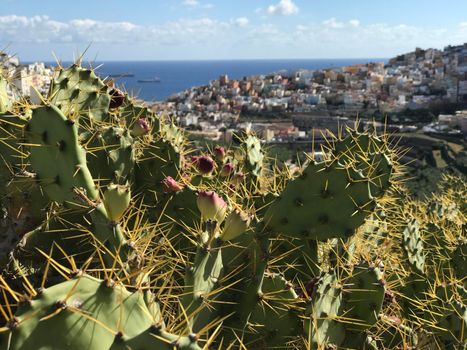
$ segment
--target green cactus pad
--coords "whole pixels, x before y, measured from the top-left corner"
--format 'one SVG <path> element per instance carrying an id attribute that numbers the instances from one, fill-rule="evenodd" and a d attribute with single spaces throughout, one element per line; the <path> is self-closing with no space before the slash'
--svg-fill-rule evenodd
<path id="1" fill-rule="evenodd" d="M 369 154 L 369 159 L 365 163 L 366 167 L 358 167 L 358 169 L 365 168 L 361 170 L 363 174 L 370 179 L 370 191 L 374 197 L 379 197 L 383 195 L 385 191 L 389 189 L 391 185 L 391 179 L 393 171 L 393 165 L 391 160 L 387 154 L 381 153 L 377 153 L 373 154 Z"/>
<path id="2" fill-rule="evenodd" d="M 93 220 L 86 210 L 68 210 L 64 209 L 63 211 L 48 213 L 47 219 L 41 222 L 41 224 L 25 234 L 16 248 L 16 254 L 22 261 L 37 260 L 41 261 L 42 254 L 38 251 L 47 252 L 52 251 L 54 246 L 59 247 L 70 254 L 73 253 L 74 260 L 78 262 L 83 262 L 95 253 L 95 243 L 92 238 L 88 236 L 86 230 L 90 229 L 90 222 Z M 52 254 L 53 258 L 60 262 L 63 258 L 62 254 Z"/>
<path id="3" fill-rule="evenodd" d="M 111 182 L 122 185 L 132 181 L 133 177 L 135 162 L 135 151 L 133 146 L 134 140 L 125 129 L 118 127 L 107 127 L 97 131 L 93 134 L 88 136 L 87 140 L 83 141 L 86 145 L 88 166 L 93 178 L 103 187 Z"/>
<path id="4" fill-rule="evenodd" d="M 107 85 L 98 78 L 93 70 L 82 68 L 78 64 L 74 64 L 68 68 L 60 70 L 57 76 L 53 79 L 50 91 L 50 102 L 60 108 L 65 115 L 70 116 L 79 116 L 81 120 L 80 123 L 89 126 L 94 122 L 98 122 L 107 121 L 109 114 L 110 97 Z"/>
<path id="5" fill-rule="evenodd" d="M 49 200 L 41 190 L 34 176 L 17 175 L 12 180 L 7 183 L 6 188 L 5 206 L 8 216 L 15 224 L 15 231 L 21 236 L 28 231 L 38 226 L 45 219 Z"/>
<path id="6" fill-rule="evenodd" d="M 192 328 L 194 332 L 198 332 L 203 328 L 217 316 L 216 310 L 216 306 L 209 303 L 218 296 L 212 291 L 218 286 L 223 273 L 222 254 L 221 249 L 214 249 L 210 250 L 204 247 L 199 247 L 195 256 L 195 260 L 192 266 L 188 268 L 185 274 L 185 290 L 182 302 L 187 314 L 192 320 Z"/>
<path id="7" fill-rule="evenodd" d="M 26 153 L 22 144 L 24 135 L 23 130 L 26 123 L 26 119 L 20 116 L 4 114 L 6 115 L 0 115 L 0 195 L 4 195 L 4 186 L 11 178 L 14 173 L 20 172 L 24 169 L 27 162 L 25 158 L 26 157 Z"/>
<path id="8" fill-rule="evenodd" d="M 131 201 L 131 193 L 129 185 L 116 185 L 112 184 L 104 191 L 102 200 L 106 210 L 107 216 L 110 220 L 115 222 L 119 221 L 129 206 Z"/>
<path id="9" fill-rule="evenodd" d="M 109 350 L 135 350 L 139 349 L 170 350 L 203 350 L 196 342 L 197 338 L 195 334 L 192 334 L 188 336 L 178 336 L 167 332 L 161 329 L 157 326 L 153 326 L 142 333 L 132 338 L 125 336 L 121 338 L 117 338 L 110 348 Z"/>
<path id="10" fill-rule="evenodd" d="M 384 287 L 382 280 L 381 273 L 378 268 L 371 267 L 366 263 L 362 263 L 354 267 L 353 271 L 349 276 L 338 278 L 336 273 L 328 273 L 321 276 L 319 281 L 313 292 L 312 303 L 306 312 L 307 318 L 304 323 L 305 332 L 309 334 L 312 344 L 317 347 L 329 344 L 337 346 L 343 346 L 349 333 L 357 333 L 361 334 L 377 322 L 384 298 Z"/>
<path id="11" fill-rule="evenodd" d="M 171 142 L 160 139 L 156 141 L 153 141 L 149 146 L 144 149 L 144 154 L 139 158 L 135 172 L 135 181 L 138 187 L 147 191 L 149 195 L 147 199 L 151 200 L 159 194 L 163 192 L 163 186 L 161 182 L 166 177 L 170 176 L 175 179 L 177 179 L 181 168 L 181 156 L 177 147 L 175 147 Z M 149 194 L 152 191 L 153 195 Z"/>
<path id="12" fill-rule="evenodd" d="M 401 307 L 402 314 L 407 318 L 413 320 L 418 320 L 419 317 L 421 317 L 421 311 L 418 307 L 423 304 L 430 286 L 429 282 L 424 275 L 420 275 L 414 272 L 413 272 L 403 280 L 403 285 L 400 287 L 399 292 L 400 298 L 399 303 Z"/>
<path id="13" fill-rule="evenodd" d="M 158 117 L 146 107 L 138 104 L 137 102 L 130 99 L 127 96 L 123 105 L 120 110 L 119 118 L 124 119 L 127 129 L 131 130 L 135 122 L 142 118 L 146 120 L 150 123 L 152 133 L 156 134 L 160 132 L 160 121 Z"/>
<path id="14" fill-rule="evenodd" d="M 365 132 L 360 132 L 347 128 L 348 135 L 345 137 L 334 141 L 333 149 L 333 153 L 337 156 L 341 157 L 342 161 L 346 158 L 348 162 L 352 162 L 355 158 L 355 155 L 359 153 L 372 153 L 379 152 L 385 149 L 386 145 L 380 137 L 367 131 Z"/>
<path id="15" fill-rule="evenodd" d="M 448 264 L 451 257 L 451 244 L 442 227 L 437 224 L 433 222 L 428 222 L 425 226 L 422 232 L 424 240 L 424 245 L 425 251 L 424 253 L 429 255 L 431 259 L 427 259 L 425 263 L 429 269 L 437 269 L 441 266 Z"/>
<path id="16" fill-rule="evenodd" d="M 261 285 L 258 301 L 254 307 L 250 312 L 248 319 L 248 325 L 252 332 L 246 331 L 245 337 L 245 341 L 248 346 L 255 349 L 271 348 L 278 349 L 285 349 L 287 343 L 297 339 L 301 332 L 301 321 L 296 310 L 299 301 L 292 285 L 279 275 L 273 274 L 266 274 Z M 243 307 L 240 303 L 239 307 Z"/>
<path id="17" fill-rule="evenodd" d="M 192 228 L 200 222 L 200 214 L 196 204 L 197 196 L 196 191 L 192 186 L 187 186 L 179 192 L 173 193 L 168 193 L 160 194 L 155 208 L 153 213 L 153 215 L 163 222 L 169 222 L 177 232 L 184 231 L 188 228 Z"/>
<path id="18" fill-rule="evenodd" d="M 382 208 L 377 206 L 374 213 L 368 217 L 364 225 L 361 229 L 363 234 L 364 239 L 370 249 L 373 248 L 370 252 L 374 258 L 378 255 L 378 251 L 375 248 L 379 246 L 388 240 L 388 222 L 386 219 L 386 213 Z"/>
<path id="19" fill-rule="evenodd" d="M 350 168 L 348 169 L 336 162 L 324 162 L 320 163 L 310 163 L 300 176 L 287 184 L 280 197 L 273 202 L 266 212 L 264 220 L 269 229 L 297 238 L 310 238 L 320 240 L 332 238 L 347 238 L 353 235 L 355 230 L 364 223 L 365 218 L 375 208 L 375 202 L 370 192 L 368 180 L 361 174 Z"/>
<path id="20" fill-rule="evenodd" d="M 74 201 L 74 188 L 83 188 L 86 192 L 87 197 L 92 200 L 97 199 L 98 195 L 94 182 L 86 164 L 86 155 L 84 149 L 79 145 L 77 127 L 72 121 L 68 120 L 56 106 L 45 106 L 34 109 L 32 118 L 29 122 L 27 128 L 31 148 L 30 155 L 30 162 L 39 179 L 41 185 L 51 200 L 59 202 Z"/>
<path id="21" fill-rule="evenodd" d="M 457 248 L 452 252 L 451 257 L 451 267 L 459 281 L 464 281 L 464 283 L 467 283 L 467 240 L 465 239 L 458 243 Z"/>
<path id="22" fill-rule="evenodd" d="M 283 265 L 287 267 L 284 271 L 284 276 L 289 280 L 293 280 L 297 279 L 303 282 L 308 281 L 320 274 L 320 267 L 318 257 L 318 241 L 311 239 L 291 239 L 288 237 L 274 242 L 275 255 L 284 257 L 277 261 L 277 265 Z"/>
<path id="23" fill-rule="evenodd" d="M 7 88 L 8 84 L 6 79 L 3 77 L 3 73 L 1 67 L 0 70 L 0 115 L 7 113 L 11 108 L 12 104 L 12 102 L 8 95 Z"/>
<path id="24" fill-rule="evenodd" d="M 149 328 L 154 322 L 147 309 L 142 292 L 130 293 L 122 286 L 108 286 L 106 282 L 98 280 L 88 276 L 81 276 L 45 289 L 27 305 L 20 307 L 15 317 L 14 325 L 11 326 L 11 350 L 59 349 L 94 350 L 109 349 L 113 342 L 116 335 L 120 333 L 129 338 L 137 336 L 145 329 Z"/>
<path id="25" fill-rule="evenodd" d="M 345 302 L 341 311 L 342 315 L 346 318 L 348 323 L 345 324 L 346 329 L 352 331 L 363 331 L 369 328 L 377 322 L 379 314 L 381 310 L 384 297 L 385 289 L 381 271 L 377 268 L 369 266 L 367 263 L 362 263 L 354 267 L 353 272 L 345 282 L 343 293 L 343 298 Z"/>
<path id="26" fill-rule="evenodd" d="M 424 310 L 425 317 L 429 329 L 444 340 L 447 346 L 454 348 L 467 344 L 467 335 L 466 331 L 467 327 L 467 293 L 466 289 L 459 285 L 450 284 L 446 285 L 444 284 L 437 287 L 433 296 L 428 301 L 428 306 Z"/>
<path id="27" fill-rule="evenodd" d="M 256 177 L 260 177 L 262 173 L 264 156 L 261 146 L 260 140 L 256 136 L 248 135 L 245 140 L 242 141 L 242 147 L 246 155 L 245 163 L 246 169 L 250 172 Z"/>
<path id="28" fill-rule="evenodd" d="M 92 200 L 97 198 L 97 191 L 90 173 L 86 165 L 86 153 L 81 147 L 78 142 L 78 133 L 76 125 L 65 117 L 61 111 L 55 106 L 45 106 L 37 108 L 33 112 L 33 116 L 29 123 L 27 128 L 30 142 L 32 144 L 30 158 L 31 164 L 38 176 L 41 185 L 49 197 L 53 200 L 58 202 L 73 201 L 74 196 L 73 191 L 74 188 L 84 188 L 88 197 Z"/>
<path id="29" fill-rule="evenodd" d="M 326 344 L 332 344 L 339 347 L 345 339 L 345 327 L 343 323 L 338 322 L 338 317 L 342 304 L 342 285 L 335 274 L 323 274 L 314 290 L 312 303 L 305 313 L 308 317 L 304 323 L 304 329 L 314 348 L 319 348 Z"/>
<path id="30" fill-rule="evenodd" d="M 403 231 L 402 236 L 402 245 L 404 252 L 411 267 L 416 270 L 416 272 L 423 274 L 425 270 L 425 256 L 422 237 L 420 232 L 418 223 L 416 219 L 411 219 Z"/>
<path id="31" fill-rule="evenodd" d="M 391 186 L 390 179 L 392 175 L 393 166 L 391 158 L 391 153 L 388 143 L 378 136 L 367 131 L 362 133 L 348 128 L 347 131 L 349 133 L 345 138 L 334 141 L 333 154 L 338 160 L 342 164 L 350 166 L 359 171 L 366 177 L 370 179 L 370 189 L 373 196 L 380 196 Z"/>
<path id="32" fill-rule="evenodd" d="M 161 133 L 164 139 L 170 142 L 180 151 L 183 146 L 185 142 L 185 139 L 183 131 L 172 122 L 163 125 L 161 129 Z"/>

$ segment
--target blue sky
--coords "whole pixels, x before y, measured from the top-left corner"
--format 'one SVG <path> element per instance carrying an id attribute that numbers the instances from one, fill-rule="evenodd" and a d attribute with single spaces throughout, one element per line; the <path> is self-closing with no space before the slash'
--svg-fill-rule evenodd
<path id="1" fill-rule="evenodd" d="M 82 51 L 90 44 L 87 57 L 103 60 L 219 59 L 280 58 L 364 58 L 391 57 L 400 53 L 411 51 L 417 46 L 442 48 L 446 45 L 467 42 L 467 0 L 396 0 L 386 1 L 364 0 L 137 0 L 84 0 L 74 1 L 42 0 L 0 0 L 0 48 L 19 56 L 23 60 L 53 60 L 52 53 L 65 60 L 71 58 L 74 52 Z"/>

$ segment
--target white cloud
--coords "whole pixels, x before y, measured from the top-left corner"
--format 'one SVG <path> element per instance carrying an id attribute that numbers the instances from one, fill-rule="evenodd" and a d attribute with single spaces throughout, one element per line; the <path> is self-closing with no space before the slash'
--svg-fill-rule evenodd
<path id="1" fill-rule="evenodd" d="M 335 17 L 331 18 L 322 22 L 322 23 L 325 28 L 334 29 L 339 29 L 344 27 L 345 26 L 344 22 L 337 21 Z"/>
<path id="2" fill-rule="evenodd" d="M 356 19 L 349 20 L 348 22 L 340 21 L 338 20 L 334 17 L 331 18 L 326 20 L 322 22 L 323 27 L 327 29 L 333 29 L 352 28 L 356 28 L 360 27 L 360 21 Z"/>
<path id="3" fill-rule="evenodd" d="M 233 20 L 233 23 L 239 27 L 244 27 L 248 26 L 249 22 L 249 19 L 245 17 L 240 17 Z"/>
<path id="4" fill-rule="evenodd" d="M 150 25 L 145 25 L 129 22 L 98 21 L 84 18 L 65 21 L 57 21 L 46 16 L 0 16 L 0 47 L 8 45 L 22 57 L 24 51 L 29 53 L 27 59 L 50 58 L 52 50 L 59 55 L 68 55 L 77 47 L 85 47 L 92 42 L 92 52 L 98 51 L 101 59 L 212 58 L 250 58 L 317 57 L 390 57 L 400 53 L 411 51 L 417 46 L 425 48 L 432 47 L 440 48 L 449 44 L 455 45 L 465 42 L 467 37 L 467 22 L 459 23 L 451 28 L 427 27 L 403 25 L 392 25 L 381 23 L 363 24 L 355 20 L 343 20 L 332 18 L 322 22 L 295 23 L 292 27 L 269 21 L 252 22 L 248 17 L 238 17 L 223 21 L 207 17 L 195 19 L 181 19 Z"/>
<path id="5" fill-rule="evenodd" d="M 465 32 L 460 28 L 449 29 L 412 26 L 402 24 L 394 25 L 379 23 L 364 25 L 359 22 L 358 26 L 352 25 L 351 21 L 340 21 L 334 17 L 320 24 L 309 24 L 305 26 L 296 27 L 290 44 L 292 49 L 306 46 L 308 51 L 315 57 L 392 57 L 398 54 L 412 51 L 417 47 L 428 48 L 432 47 L 441 49 L 448 44 L 457 45 L 466 41 Z"/>
<path id="6" fill-rule="evenodd" d="M 0 41 L 4 40 L 14 42 L 82 42 L 80 41 L 95 42 L 105 41 L 116 42 L 125 42 L 135 33 L 139 30 L 140 26 L 127 22 L 104 22 L 87 19 L 77 19 L 66 22 L 55 21 L 46 16 L 37 16 L 31 17 L 11 15 L 9 16 L 0 16 Z"/>
<path id="7" fill-rule="evenodd" d="M 286 16 L 295 14 L 299 12 L 299 9 L 293 1 L 294 0 L 280 0 L 280 2 L 275 5 L 270 5 L 267 9 L 267 13 L 273 15 L 281 15 Z"/>
<path id="8" fill-rule="evenodd" d="M 193 7 L 195 7 L 199 5 L 199 1 L 195 0 L 184 0 L 182 4 L 186 6 Z"/>
<path id="9" fill-rule="evenodd" d="M 31 17 L 11 15 L 9 16 L 0 16 L 0 42 L 23 43 L 62 43 L 66 42 L 81 43 L 126 43 L 151 42 L 159 44 L 176 44 L 184 41 L 191 42 L 203 40 L 215 34 L 221 33 L 230 27 L 231 23 L 218 21 L 210 18 L 193 19 L 181 19 L 159 25 L 144 26 L 128 22 L 109 22 L 86 19 L 75 19 L 65 22 L 55 21 L 46 16 L 37 16 Z"/>

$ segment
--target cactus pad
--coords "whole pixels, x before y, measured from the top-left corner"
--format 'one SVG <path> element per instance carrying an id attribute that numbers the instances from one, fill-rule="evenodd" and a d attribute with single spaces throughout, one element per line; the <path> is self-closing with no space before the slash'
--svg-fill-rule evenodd
<path id="1" fill-rule="evenodd" d="M 78 116 L 84 119 L 85 124 L 90 125 L 94 122 L 100 122 L 108 120 L 108 113 L 110 102 L 110 96 L 108 92 L 108 87 L 98 78 L 93 70 L 82 68 L 78 64 L 74 64 L 68 68 L 60 70 L 58 74 L 53 80 L 51 85 L 50 96 L 51 102 L 62 110 L 63 113 L 68 116 Z"/>
<path id="2" fill-rule="evenodd" d="M 275 232 L 280 232 L 295 238 L 310 238 L 320 240 L 332 238 L 347 238 L 353 235 L 355 230 L 364 223 L 365 217 L 375 208 L 375 202 L 370 192 L 368 178 L 350 168 L 348 169 L 336 162 L 329 163 L 323 162 L 321 163 L 310 163 L 299 177 L 288 183 L 281 195 L 266 211 L 265 218 L 266 225 Z"/>
<path id="3" fill-rule="evenodd" d="M 74 188 L 84 188 L 88 197 L 92 200 L 96 199 L 98 194 L 91 175 L 86 164 L 86 155 L 84 149 L 79 145 L 77 127 L 71 120 L 67 119 L 56 106 L 44 106 L 34 110 L 33 115 L 28 124 L 27 129 L 31 145 L 30 158 L 31 164 L 37 174 L 41 185 L 52 200 L 60 202 L 73 201 L 74 195 Z"/>

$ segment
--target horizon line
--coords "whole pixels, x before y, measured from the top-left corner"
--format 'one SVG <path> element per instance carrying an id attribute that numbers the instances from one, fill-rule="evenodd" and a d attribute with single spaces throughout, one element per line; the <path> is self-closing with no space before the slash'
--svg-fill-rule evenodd
<path id="1" fill-rule="evenodd" d="M 225 58 L 203 59 L 120 59 L 122 60 L 108 59 L 109 60 L 104 59 L 82 60 L 84 62 L 202 62 L 225 61 L 285 61 L 287 60 L 292 61 L 315 60 L 387 60 L 391 58 L 385 57 L 346 57 L 342 58 L 334 57 L 325 57 L 323 58 L 231 58 L 233 59 Z M 46 63 L 57 62 L 57 60 L 23 60 L 22 62 L 32 63 L 33 62 L 44 62 Z M 58 62 L 72 62 L 76 61 L 72 59 L 66 60 L 58 60 Z"/>

